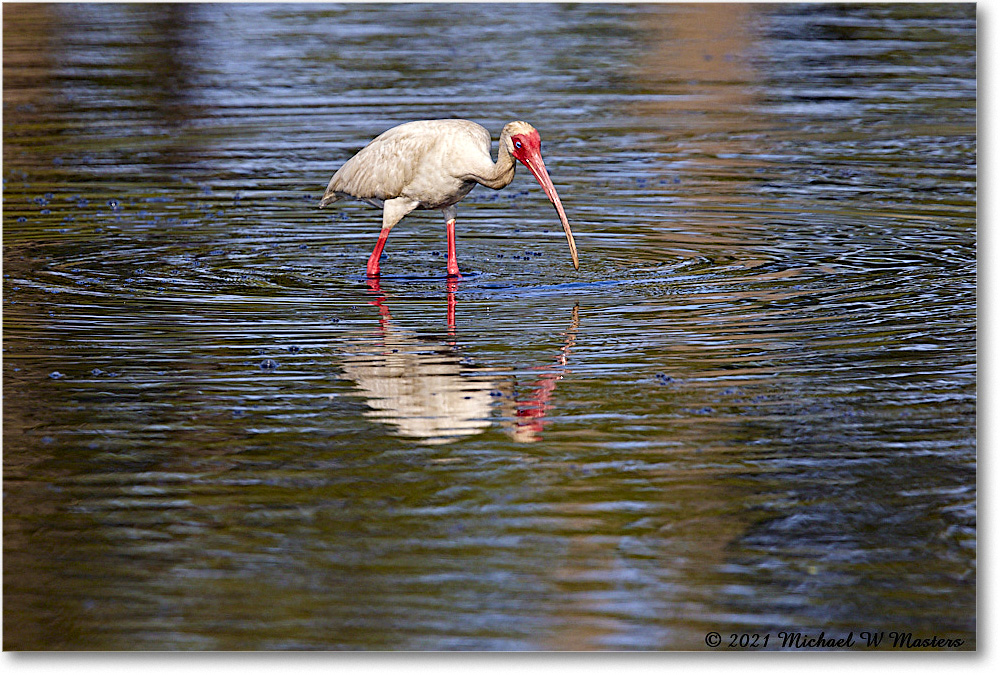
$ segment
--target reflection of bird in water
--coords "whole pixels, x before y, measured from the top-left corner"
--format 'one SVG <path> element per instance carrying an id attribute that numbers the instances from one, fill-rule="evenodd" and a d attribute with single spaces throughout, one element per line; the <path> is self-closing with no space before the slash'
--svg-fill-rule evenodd
<path id="1" fill-rule="evenodd" d="M 371 279 L 368 285 L 381 296 L 371 303 L 380 307 L 380 328 L 374 339 L 354 340 L 347 348 L 342 363 L 344 375 L 355 382 L 366 398 L 370 409 L 365 416 L 392 426 L 397 435 L 421 440 L 429 444 L 442 444 L 483 432 L 492 425 L 491 411 L 498 398 L 509 420 L 507 431 L 517 442 L 539 441 L 549 400 L 564 372 L 578 325 L 578 308 L 574 307 L 571 327 L 555 365 L 546 366 L 527 399 L 519 402 L 514 394 L 516 386 L 512 378 L 492 375 L 490 369 L 478 368 L 460 354 L 454 340 L 444 343 L 431 343 L 419 339 L 414 333 L 394 326 L 377 280 Z M 448 283 L 448 333 L 454 338 L 455 281 L 451 279 Z"/>
<path id="2" fill-rule="evenodd" d="M 483 431 L 491 425 L 490 412 L 499 384 L 483 370 L 468 367 L 452 345 L 422 341 L 412 332 L 393 326 L 387 308 L 380 304 L 381 327 L 374 341 L 363 344 L 354 343 L 342 362 L 343 373 L 363 391 L 370 409 L 365 416 L 393 426 L 399 436 L 423 439 L 426 443 L 440 444 Z"/>

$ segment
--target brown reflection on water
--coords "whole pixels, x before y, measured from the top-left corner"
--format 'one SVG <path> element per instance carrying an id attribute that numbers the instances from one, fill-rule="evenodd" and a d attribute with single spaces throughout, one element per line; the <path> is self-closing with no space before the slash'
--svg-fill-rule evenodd
<path id="1" fill-rule="evenodd" d="M 39 103 L 48 93 L 48 81 L 54 65 L 54 48 L 58 31 L 58 21 L 52 5 L 37 3 L 12 3 L 3 7 L 3 67 L 4 85 L 3 92 L 5 106 L 11 107 L 15 113 L 19 112 L 17 106 Z M 10 109 L 5 107 L 4 115 L 10 115 Z"/>
<path id="2" fill-rule="evenodd" d="M 122 167 L 132 162 L 142 166 L 177 165 L 200 159 L 205 149 L 193 147 L 185 133 L 192 120 L 205 114 L 204 104 L 195 99 L 199 90 L 195 70 L 205 55 L 204 46 L 196 41 L 193 21 L 198 8 L 184 3 L 90 7 L 83 10 L 104 12 L 120 22 L 101 55 L 80 46 L 91 37 L 67 22 L 68 11 L 57 5 L 38 3 L 16 3 L 4 8 L 4 99 L 6 120 L 24 125 L 21 132 L 34 135 L 32 162 L 44 157 L 64 159 L 78 153 L 107 151 L 109 140 L 113 142 L 115 152 L 129 160 L 116 162 Z M 124 148 L 117 145 L 127 137 L 129 142 Z M 19 159 L 5 154 L 5 162 Z M 146 124 L 137 132 L 137 122 Z"/>
<path id="3" fill-rule="evenodd" d="M 750 52 L 760 41 L 757 26 L 765 8 L 752 4 L 694 3 L 682 5 L 652 5 L 643 17 L 646 47 L 631 74 L 636 87 L 649 95 L 632 102 L 630 111 L 655 133 L 651 141 L 658 155 L 670 163 L 660 169 L 666 178 L 679 171 L 687 187 L 676 192 L 682 206 L 693 206 L 704 217 L 707 209 L 731 206 L 736 199 L 744 209 L 739 187 L 751 173 L 767 165 L 759 159 L 765 139 L 754 133 L 764 124 L 759 115 L 762 74 L 755 69 Z M 745 242 L 723 233 L 709 221 L 707 233 L 704 228 L 651 235 L 673 251 L 704 251 L 706 245 L 733 247 Z M 710 189 L 691 189 L 705 181 L 712 183 Z"/>
<path id="4" fill-rule="evenodd" d="M 194 73 L 194 62 L 200 55 L 199 45 L 193 37 L 194 30 L 193 21 L 197 7 L 186 3 L 172 3 L 165 5 L 151 5 L 145 9 L 152 14 L 142 33 L 143 37 L 130 47 L 131 71 L 144 74 L 135 84 L 135 95 L 141 103 L 151 107 L 153 125 L 156 129 L 162 143 L 154 157 L 154 164 L 172 166 L 198 160 L 200 148 L 192 148 L 192 143 L 184 134 L 192 121 L 205 115 L 204 104 L 196 101 L 195 93 L 197 86 Z"/>
<path id="5" fill-rule="evenodd" d="M 693 123 L 704 134 L 707 125 L 733 132 L 727 116 L 725 126 L 714 113 L 733 113 L 745 111 L 758 103 L 754 87 L 760 78 L 746 56 L 757 37 L 754 24 L 762 9 L 750 4 L 695 3 L 686 5 L 652 5 L 643 17 L 647 47 L 633 76 L 653 96 L 633 103 L 637 114 L 660 116 L 666 129 L 689 128 Z"/>

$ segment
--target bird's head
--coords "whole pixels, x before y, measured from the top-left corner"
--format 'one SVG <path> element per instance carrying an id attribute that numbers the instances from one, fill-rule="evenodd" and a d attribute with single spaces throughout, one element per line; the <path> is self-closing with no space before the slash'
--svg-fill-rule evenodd
<path id="1" fill-rule="evenodd" d="M 508 153 L 528 168 L 542 187 L 548 197 L 553 204 L 562 223 L 570 249 L 575 269 L 579 269 L 578 255 L 572 232 L 559 197 L 550 178 L 541 155 L 541 140 L 538 131 L 528 123 L 521 121 L 517 121 L 506 124 L 501 134 L 501 143 L 506 145 Z"/>
<path id="2" fill-rule="evenodd" d="M 537 130 L 531 125 L 522 121 L 516 121 L 507 124 L 504 128 L 501 135 L 509 153 L 523 163 L 532 154 L 540 154 L 541 139 Z"/>

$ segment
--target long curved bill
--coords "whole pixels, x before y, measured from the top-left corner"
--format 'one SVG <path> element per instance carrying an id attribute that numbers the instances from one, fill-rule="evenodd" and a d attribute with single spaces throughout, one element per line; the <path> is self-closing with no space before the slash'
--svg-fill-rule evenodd
<path id="1" fill-rule="evenodd" d="M 546 169 L 540 153 L 533 152 L 522 161 L 531 172 L 539 183 L 554 206 L 561 221 L 569 246 L 573 263 L 575 269 L 579 271 L 579 264 L 578 255 L 572 231 L 559 197 Z"/>

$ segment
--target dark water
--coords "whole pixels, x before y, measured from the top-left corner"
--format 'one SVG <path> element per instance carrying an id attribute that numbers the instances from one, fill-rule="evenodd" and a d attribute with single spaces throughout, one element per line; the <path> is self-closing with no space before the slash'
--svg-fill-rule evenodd
<path id="1" fill-rule="evenodd" d="M 706 632 L 768 634 L 775 649 L 778 632 L 902 631 L 975 643 L 976 555 L 976 27 L 974 5 L 462 5 L 69 5 L 4 5 L 3 288 L 4 648 L 18 649 L 705 649 Z M 478 187 L 458 208 L 460 282 L 445 282 L 444 229 L 439 212 L 414 213 L 392 232 L 379 285 L 366 283 L 363 266 L 379 231 L 380 212 L 361 203 L 315 208 L 332 171 L 373 136 L 402 120 L 469 117 L 497 133 L 509 119 L 526 119 L 541 130 L 546 161 L 576 231 L 582 269 L 574 273 L 555 213 L 526 170 L 502 193 Z"/>

